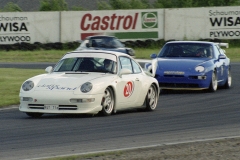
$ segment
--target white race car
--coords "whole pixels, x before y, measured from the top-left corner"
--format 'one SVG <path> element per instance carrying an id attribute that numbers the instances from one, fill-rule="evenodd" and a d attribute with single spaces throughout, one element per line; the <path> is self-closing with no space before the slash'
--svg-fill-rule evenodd
<path id="1" fill-rule="evenodd" d="M 48 73 L 35 76 L 25 81 L 20 88 L 20 103 L 19 110 L 32 117 L 41 117 L 44 113 L 67 114 L 72 114 L 76 113 L 80 114 L 96 114 L 100 113 L 106 116 L 117 112 L 115 111 L 131 108 L 143 108 L 147 111 L 155 110 L 158 100 L 160 92 L 159 86 L 156 79 L 146 74 L 138 63 L 130 56 L 126 54 L 112 51 L 88 50 L 83 51 L 76 51 L 70 52 L 64 55 L 54 68 L 50 66 L 45 69 Z"/>

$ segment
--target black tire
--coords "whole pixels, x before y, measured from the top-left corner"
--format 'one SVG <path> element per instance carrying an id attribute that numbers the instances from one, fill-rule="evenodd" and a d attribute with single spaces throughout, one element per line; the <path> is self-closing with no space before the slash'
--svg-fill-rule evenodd
<path id="1" fill-rule="evenodd" d="M 34 118 L 39 118 L 44 114 L 42 113 L 38 113 L 30 112 L 26 112 L 27 115 Z"/>
<path id="2" fill-rule="evenodd" d="M 230 69 L 228 69 L 228 74 L 227 72 L 228 75 L 226 83 L 224 84 L 224 88 L 227 89 L 229 89 L 231 87 L 232 83 L 232 78 Z"/>
<path id="3" fill-rule="evenodd" d="M 152 111 L 156 109 L 157 104 L 159 95 L 158 96 L 158 92 L 155 86 L 152 84 L 149 88 L 147 94 L 145 98 L 145 104 L 146 108 L 144 109 L 147 111 Z"/>
<path id="4" fill-rule="evenodd" d="M 216 71 L 214 70 L 212 73 L 211 81 L 208 89 L 210 92 L 214 92 L 217 91 L 218 84 L 217 79 Z"/>
<path id="5" fill-rule="evenodd" d="M 111 88 L 109 87 L 104 91 L 104 95 L 103 100 L 101 105 L 102 105 L 101 115 L 106 116 L 108 116 L 112 114 L 114 109 L 115 103 L 114 94 Z"/>

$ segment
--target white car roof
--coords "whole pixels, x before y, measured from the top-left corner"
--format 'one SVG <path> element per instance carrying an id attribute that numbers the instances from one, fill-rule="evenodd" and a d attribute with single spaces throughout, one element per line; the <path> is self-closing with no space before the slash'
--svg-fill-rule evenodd
<path id="1" fill-rule="evenodd" d="M 117 52 L 113 51 L 101 50 L 81 50 L 79 51 L 74 51 L 66 53 L 61 59 L 72 57 L 77 57 L 78 54 L 85 54 L 90 56 L 91 57 L 95 57 L 95 54 L 99 54 L 99 56 L 102 52 L 102 54 L 101 56 L 102 58 L 106 58 L 109 57 L 107 58 L 111 57 L 106 55 L 104 56 L 102 56 L 102 55 L 107 54 L 109 54 L 117 56 L 117 57 L 122 56 L 126 56 L 131 58 L 133 58 L 125 53 Z"/>

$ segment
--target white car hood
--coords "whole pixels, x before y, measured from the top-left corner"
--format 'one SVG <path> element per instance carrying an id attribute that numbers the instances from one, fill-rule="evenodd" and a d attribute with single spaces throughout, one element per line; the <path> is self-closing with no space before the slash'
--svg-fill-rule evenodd
<path id="1" fill-rule="evenodd" d="M 39 79 L 34 82 L 39 81 L 35 84 L 36 86 L 35 90 L 37 91 L 41 90 L 48 90 L 67 91 L 73 91 L 75 90 L 84 83 L 87 82 L 91 81 L 91 80 L 108 76 L 110 76 L 109 74 L 101 73 L 82 73 L 78 72 L 74 73 L 55 73 L 44 75 L 46 76 L 39 77 Z"/>

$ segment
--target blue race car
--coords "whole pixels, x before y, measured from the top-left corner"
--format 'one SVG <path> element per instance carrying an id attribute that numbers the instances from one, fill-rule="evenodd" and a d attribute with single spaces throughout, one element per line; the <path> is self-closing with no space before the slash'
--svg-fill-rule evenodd
<path id="1" fill-rule="evenodd" d="M 102 50 L 115 51 L 125 53 L 131 56 L 135 56 L 135 51 L 131 48 L 127 48 L 120 40 L 113 36 L 101 35 L 96 35 L 94 36 L 89 36 L 84 39 L 81 43 L 80 46 L 75 50 Z"/>
<path id="2" fill-rule="evenodd" d="M 226 55 L 224 50 L 220 48 L 221 43 L 208 42 L 202 41 L 172 41 L 166 43 L 161 50 L 159 54 L 152 54 L 151 57 L 153 59 L 151 63 L 145 63 L 145 69 L 151 73 L 158 81 L 161 89 L 190 90 L 200 90 L 207 89 L 212 92 L 215 92 L 219 86 L 226 88 L 230 88 L 232 82 L 230 60 Z"/>

